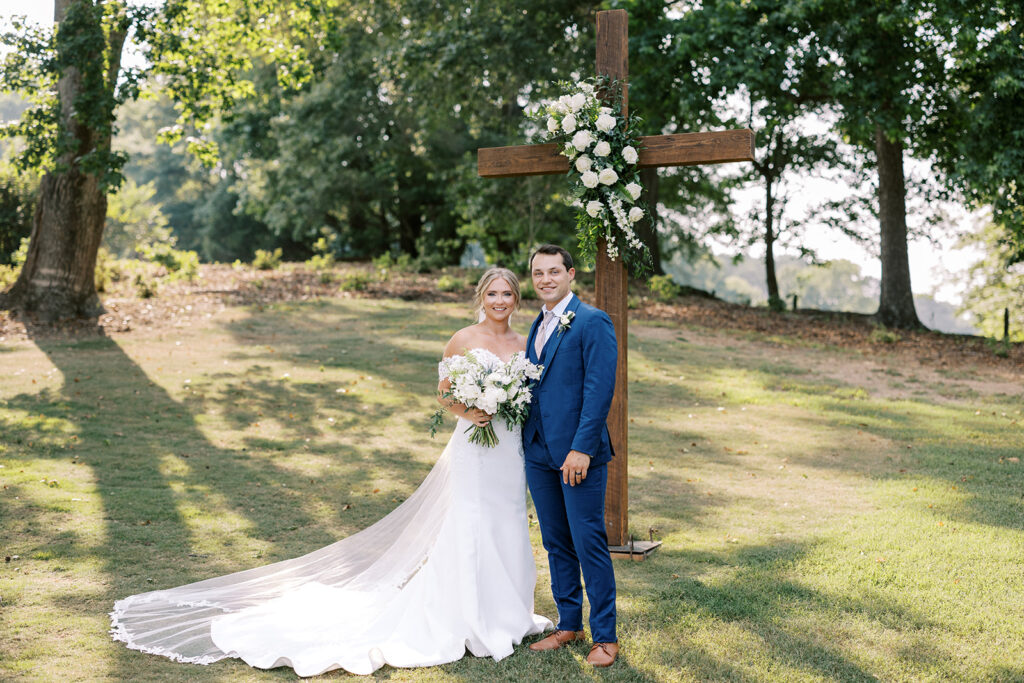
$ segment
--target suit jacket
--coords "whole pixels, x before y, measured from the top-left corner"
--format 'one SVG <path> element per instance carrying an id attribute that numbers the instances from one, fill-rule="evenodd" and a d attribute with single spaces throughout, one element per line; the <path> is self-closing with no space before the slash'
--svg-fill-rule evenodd
<path id="1" fill-rule="evenodd" d="M 614 392 L 617 360 L 617 344 L 613 323 L 605 312 L 583 303 L 574 294 L 565 310 L 575 315 L 568 328 L 560 333 L 556 330 L 545 344 L 542 358 L 537 360 L 534 343 L 543 314 L 538 315 L 531 328 L 527 343 L 528 358 L 535 363 L 540 362 L 545 368 L 533 391 L 531 409 L 523 430 L 524 449 L 527 459 L 545 459 L 558 469 L 571 449 L 591 456 L 591 466 L 606 464 L 613 456 L 607 425 L 607 417 Z"/>

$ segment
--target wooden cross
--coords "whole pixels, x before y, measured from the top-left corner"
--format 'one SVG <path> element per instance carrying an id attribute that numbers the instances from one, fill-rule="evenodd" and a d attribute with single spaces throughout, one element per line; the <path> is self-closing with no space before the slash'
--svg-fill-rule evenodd
<path id="1" fill-rule="evenodd" d="M 606 500 L 606 530 L 613 555 L 636 557 L 628 528 L 628 500 L 627 333 L 627 274 L 621 259 L 612 262 L 607 256 L 604 243 L 599 243 L 597 251 L 596 274 L 596 304 L 609 315 L 615 327 L 618 346 L 616 388 L 608 419 L 608 425 L 615 456 L 609 465 Z M 638 167 L 667 167 L 754 160 L 754 133 L 748 129 L 719 132 L 648 136 L 642 137 Z M 560 147 L 557 143 L 478 149 L 478 173 L 481 177 L 496 178 L 551 174 L 566 174 L 570 161 L 559 153 Z M 596 68 L 598 75 L 605 75 L 622 82 L 622 115 L 626 117 L 628 102 L 628 43 L 627 14 L 624 9 L 597 12 Z"/>

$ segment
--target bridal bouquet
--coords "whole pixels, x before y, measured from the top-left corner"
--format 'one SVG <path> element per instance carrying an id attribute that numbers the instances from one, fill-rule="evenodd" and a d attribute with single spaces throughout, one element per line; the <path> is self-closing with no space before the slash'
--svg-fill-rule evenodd
<path id="1" fill-rule="evenodd" d="M 440 379 L 449 379 L 452 387 L 442 396 L 472 408 L 476 408 L 503 420 L 510 426 L 524 424 L 528 414 L 531 398 L 531 383 L 540 377 L 542 366 L 531 363 L 522 352 L 516 353 L 507 364 L 491 352 L 473 348 L 462 355 L 452 356 L 443 360 L 439 367 Z M 491 423 L 484 427 L 472 425 L 466 431 L 472 430 L 469 441 L 489 447 L 497 446 L 498 440 Z M 440 424 L 443 411 L 439 411 L 433 416 L 432 435 Z"/>
<path id="2" fill-rule="evenodd" d="M 545 103 L 532 115 L 545 129 L 547 140 L 558 143 L 561 154 L 569 158 L 570 200 L 576 210 L 580 252 L 590 260 L 596 255 L 598 239 L 604 237 L 606 253 L 611 260 L 622 258 L 635 276 L 643 276 L 650 268 L 651 254 L 634 230 L 634 225 L 646 216 L 639 202 L 642 190 L 638 166 L 640 140 L 635 117 L 624 117 L 621 112 L 621 84 L 602 78 L 560 84 L 567 92 L 555 100 Z"/>

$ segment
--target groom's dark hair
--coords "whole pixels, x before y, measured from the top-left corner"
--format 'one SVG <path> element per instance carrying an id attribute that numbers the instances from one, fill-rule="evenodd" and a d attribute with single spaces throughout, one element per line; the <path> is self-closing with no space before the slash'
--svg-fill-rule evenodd
<path id="1" fill-rule="evenodd" d="M 569 252 L 565 249 L 557 245 L 551 244 L 546 244 L 537 248 L 531 255 L 529 261 L 529 266 L 532 271 L 532 263 L 536 254 L 560 255 L 566 270 L 567 271 L 573 268 L 573 261 Z"/>

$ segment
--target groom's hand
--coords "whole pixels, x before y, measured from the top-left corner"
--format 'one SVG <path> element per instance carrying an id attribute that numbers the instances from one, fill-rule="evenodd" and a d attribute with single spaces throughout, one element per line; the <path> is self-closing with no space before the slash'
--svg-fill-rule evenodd
<path id="1" fill-rule="evenodd" d="M 590 456 L 575 450 L 571 450 L 560 469 L 563 477 L 563 482 L 571 486 L 574 486 L 581 483 L 585 480 L 590 463 Z"/>

